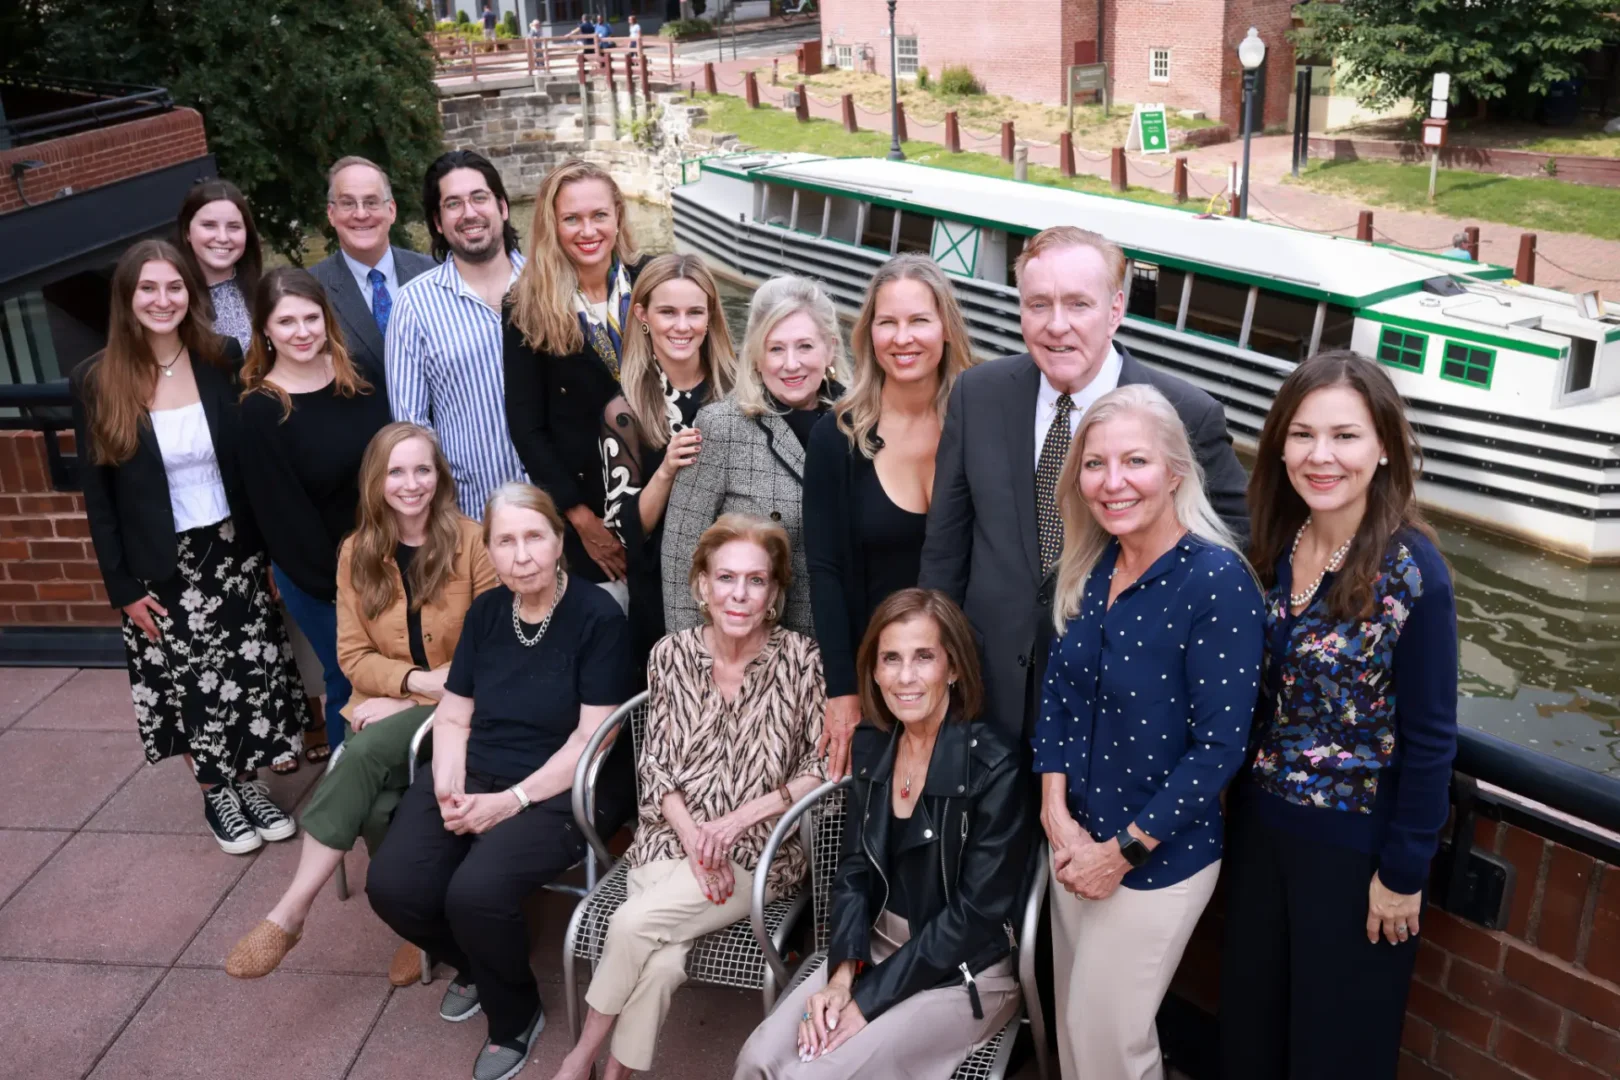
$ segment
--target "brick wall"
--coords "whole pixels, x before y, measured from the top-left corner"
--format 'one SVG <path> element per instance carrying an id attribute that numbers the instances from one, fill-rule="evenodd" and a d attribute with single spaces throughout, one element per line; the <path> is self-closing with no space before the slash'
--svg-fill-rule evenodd
<path id="1" fill-rule="evenodd" d="M 117 614 L 109 605 L 91 542 L 81 494 L 53 492 L 42 433 L 0 430 L 0 625 L 27 626 L 118 623 Z M 72 453 L 73 436 L 67 432 L 59 437 L 66 452 Z"/>
<path id="2" fill-rule="evenodd" d="M 1431 905 L 1423 916 L 1420 948 L 1404 1032 L 1399 1080 L 1599 1080 L 1620 1075 L 1620 865 L 1608 864 L 1513 825 L 1481 820 L 1476 825 L 1476 847 L 1508 859 L 1517 870 L 1508 925 L 1503 931 L 1489 931 Z M 1174 986 L 1179 995 L 1213 1013 L 1218 1002 L 1220 906 L 1212 903 L 1186 952 Z"/>
<path id="3" fill-rule="evenodd" d="M 27 160 L 43 161 L 45 166 L 21 173 L 23 189 L 32 203 L 50 200 L 68 188 L 78 192 L 204 156 L 208 152 L 202 116 L 192 109 L 178 108 L 165 113 L 0 152 L 0 214 L 22 209 L 25 205 L 12 178 L 12 163 Z"/>

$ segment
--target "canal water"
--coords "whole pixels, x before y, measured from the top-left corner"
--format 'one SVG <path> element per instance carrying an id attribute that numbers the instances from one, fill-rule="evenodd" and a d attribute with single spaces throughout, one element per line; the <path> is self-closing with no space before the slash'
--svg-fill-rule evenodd
<path id="1" fill-rule="evenodd" d="M 1443 520 L 1435 522 L 1455 579 L 1461 644 L 1460 722 L 1576 764 L 1620 778 L 1620 566 L 1593 567 L 1538 550 L 1477 528 Z M 640 247 L 654 253 L 673 250 L 673 219 L 667 207 L 631 202 L 629 217 Z M 748 292 L 722 284 L 723 304 L 734 340 L 741 342 L 747 315 Z M 526 233 L 533 204 L 521 203 L 513 206 L 513 219 Z"/>

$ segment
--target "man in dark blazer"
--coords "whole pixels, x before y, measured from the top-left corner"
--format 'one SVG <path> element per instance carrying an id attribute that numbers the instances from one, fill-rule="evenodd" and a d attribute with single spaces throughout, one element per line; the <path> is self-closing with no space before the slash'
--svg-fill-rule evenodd
<path id="1" fill-rule="evenodd" d="M 1018 261 L 1021 326 L 1028 353 L 987 362 L 962 373 L 953 389 L 940 439 L 919 584 L 943 590 L 961 605 L 983 640 L 987 718 L 1018 739 L 1028 735 L 1038 700 L 1038 625 L 1048 615 L 1054 582 L 1052 543 L 1043 555 L 1037 509 L 1037 468 L 1043 453 L 1059 462 L 1087 406 L 1119 385 L 1150 383 L 1168 398 L 1186 426 L 1215 511 L 1242 538 L 1247 539 L 1246 475 L 1233 450 L 1222 407 L 1211 396 L 1181 379 L 1145 367 L 1112 339 L 1124 315 L 1124 253 L 1098 234 L 1065 226 L 1046 230 L 1031 240 Z M 1068 435 L 1059 438 L 1053 426 L 1060 415 L 1069 421 Z"/>
<path id="2" fill-rule="evenodd" d="M 339 250 L 310 270 L 325 288 L 337 314 L 347 348 L 369 382 L 382 392 L 385 378 L 385 332 L 390 308 L 402 285 L 436 264 L 430 257 L 389 244 L 389 233 L 398 213 L 388 178 L 378 166 L 361 156 L 342 157 L 329 171 L 328 218 L 339 238 Z"/>

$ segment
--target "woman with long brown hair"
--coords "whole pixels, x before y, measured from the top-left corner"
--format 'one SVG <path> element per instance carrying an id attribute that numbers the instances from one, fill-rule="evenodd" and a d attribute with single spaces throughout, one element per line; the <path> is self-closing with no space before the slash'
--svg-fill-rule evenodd
<path id="1" fill-rule="evenodd" d="M 352 363 L 324 288 L 307 270 L 283 266 L 265 274 L 257 290 L 252 338 L 242 377 L 242 438 L 248 464 L 244 471 L 247 493 L 263 532 L 279 595 L 322 664 L 325 689 L 325 753 L 305 755 L 317 761 L 341 744 L 344 734 L 343 708 L 351 690 L 338 661 L 336 606 L 338 548 L 355 523 L 359 494 L 357 475 L 369 441 L 390 420 L 387 396 L 374 390 Z"/>
<path id="2" fill-rule="evenodd" d="M 677 472 L 697 459 L 702 437 L 694 422 L 699 408 L 721 399 L 730 390 L 734 352 L 713 276 L 698 256 L 670 254 L 651 259 L 642 270 L 631 295 L 631 331 L 623 337 L 622 392 L 606 405 L 600 439 L 605 483 L 605 524 L 621 538 L 626 550 L 631 628 L 638 660 L 644 660 L 664 633 L 661 561 L 664 510 Z"/>
<path id="3" fill-rule="evenodd" d="M 874 609 L 889 593 L 917 585 L 936 455 L 949 396 L 959 374 L 977 363 L 966 325 L 948 278 L 930 257 L 904 253 L 889 260 L 872 279 L 850 337 L 855 369 L 849 391 L 811 433 L 804 465 L 804 540 L 817 642 L 822 648 L 828 683 L 828 714 L 822 737 L 829 754 L 829 775 L 837 777 L 847 772 L 850 740 L 860 717 L 854 653 Z"/>
<path id="4" fill-rule="evenodd" d="M 338 561 L 337 613 L 339 661 L 354 690 L 343 712 L 353 733 L 337 766 L 319 783 L 303 815 L 304 837 L 300 861 L 291 883 L 265 918 L 238 942 L 226 962 L 227 973 L 239 978 L 257 978 L 274 970 L 299 939 L 316 895 L 360 836 L 374 853 L 382 842 L 382 827 L 407 785 L 409 744 L 415 731 L 437 706 L 467 611 L 474 597 L 495 586 L 496 578 L 477 524 L 459 513 L 450 470 L 431 431 L 410 423 L 391 423 L 370 441 L 359 468 L 359 502 L 357 527 L 343 543 Z M 390 967 L 391 982 L 408 984 L 418 969 L 416 948 L 405 946 Z"/>
<path id="5" fill-rule="evenodd" d="M 195 297 L 199 315 L 218 333 L 236 339 L 244 354 L 248 351 L 252 329 L 252 305 L 262 270 L 261 242 L 246 198 L 234 184 L 219 178 L 197 182 L 184 198 L 177 218 L 176 245 L 191 272 L 205 288 Z"/>
<path id="6" fill-rule="evenodd" d="M 1252 515 L 1252 561 L 1266 590 L 1263 682 L 1246 766 L 1230 794 L 1221 1032 L 1224 1075 L 1252 1080 L 1305 1076 L 1327 1079 L 1395 1075 L 1426 882 L 1448 812 L 1451 765 L 1457 746 L 1458 637 L 1451 574 L 1416 503 L 1417 446 L 1394 385 L 1379 364 L 1346 350 L 1308 358 L 1283 381 L 1262 430 L 1248 496 Z M 1350 1023 L 1356 1035 L 1325 1048 L 1321 1035 Z"/>
<path id="7" fill-rule="evenodd" d="M 147 239 L 129 247 L 114 271 L 107 347 L 75 368 L 70 378 L 80 471 L 91 535 L 110 602 L 123 611 L 123 634 L 137 722 L 149 763 L 184 754 L 204 792 L 205 817 L 222 850 L 237 855 L 292 835 L 296 826 L 270 800 L 256 770 L 296 756 L 307 711 L 285 633 L 270 598 L 266 559 L 244 489 L 236 372 L 242 358 L 234 340 L 215 335 L 194 308 L 201 286 L 174 245 Z"/>
<path id="8" fill-rule="evenodd" d="M 603 522 L 605 511 L 599 440 L 602 409 L 617 395 L 633 285 L 642 267 L 628 223 L 623 194 L 606 169 L 572 158 L 549 172 L 537 192 L 528 258 L 511 291 L 506 309 L 503 362 L 508 433 L 529 478 L 552 496 L 566 523 L 565 549 L 569 567 L 583 581 L 604 585 L 625 605 L 626 556 L 623 543 Z"/>

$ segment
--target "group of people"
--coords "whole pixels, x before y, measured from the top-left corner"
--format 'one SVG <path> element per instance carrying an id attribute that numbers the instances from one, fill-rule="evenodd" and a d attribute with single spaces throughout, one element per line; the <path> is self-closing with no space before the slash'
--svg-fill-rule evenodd
<path id="1" fill-rule="evenodd" d="M 424 953 L 454 969 L 439 1015 L 489 1022 L 474 1080 L 515 1076 L 544 1026 L 522 901 L 586 857 L 569 797 L 580 756 L 609 715 L 645 688 L 645 736 L 617 739 L 599 771 L 593 826 L 605 837 L 630 824 L 628 900 L 611 918 L 580 1038 L 556 1077 L 583 1080 L 607 1045 L 609 1078 L 646 1070 L 693 941 L 744 918 L 774 821 L 828 779 L 852 780 L 829 911 L 827 963 L 782 1000 L 740 1051 L 737 1078 L 945 1077 L 1016 1010 L 1015 930 L 1037 857 L 1049 860 L 1055 1030 L 1064 1077 L 1161 1077 L 1155 1015 L 1197 920 L 1224 876 L 1222 1067 L 1231 1078 L 1393 1076 L 1429 870 L 1445 819 L 1456 734 L 1457 640 L 1449 571 L 1415 502 L 1416 446 L 1398 395 L 1378 363 L 1345 351 L 1310 357 L 1285 379 L 1261 432 L 1252 477 L 1235 457 L 1220 404 L 1191 384 L 1143 365 L 1113 338 L 1124 316 L 1124 253 L 1100 234 L 1060 225 L 1028 239 L 1016 265 L 1024 355 L 979 358 L 947 274 L 924 255 L 897 255 L 872 278 L 846 347 L 835 306 L 813 280 L 776 276 L 754 292 L 740 346 L 729 334 L 714 277 L 698 256 L 640 254 L 613 177 L 582 160 L 562 163 L 541 183 L 525 255 L 499 172 L 475 151 L 449 151 L 429 168 L 422 187 L 432 258 L 389 244 L 397 206 L 383 170 L 359 157 L 332 166 L 327 211 L 340 249 L 313 269 L 263 269 L 248 203 L 224 181 L 200 184 L 183 206 L 176 242 L 139 241 L 116 268 L 108 344 L 71 378 L 90 527 L 112 604 L 122 609 L 132 694 L 149 761 L 185 754 L 221 848 L 237 854 L 297 832 L 257 774 L 295 762 L 308 736 L 345 749 L 304 810 L 301 861 L 285 893 L 226 960 L 236 977 L 268 975 L 297 944 L 317 893 L 358 838 L 373 851 L 365 888 L 375 912 L 405 940 L 388 975 L 404 986 Z M 324 675 L 324 727 L 310 718 L 282 612 L 313 649 Z M 767 897 L 800 889 L 811 857 L 792 837 L 767 869 Z M 1352 1016 L 1356 1038 L 1320 1042 Z M 410 759 L 426 726 L 431 762 Z"/>

